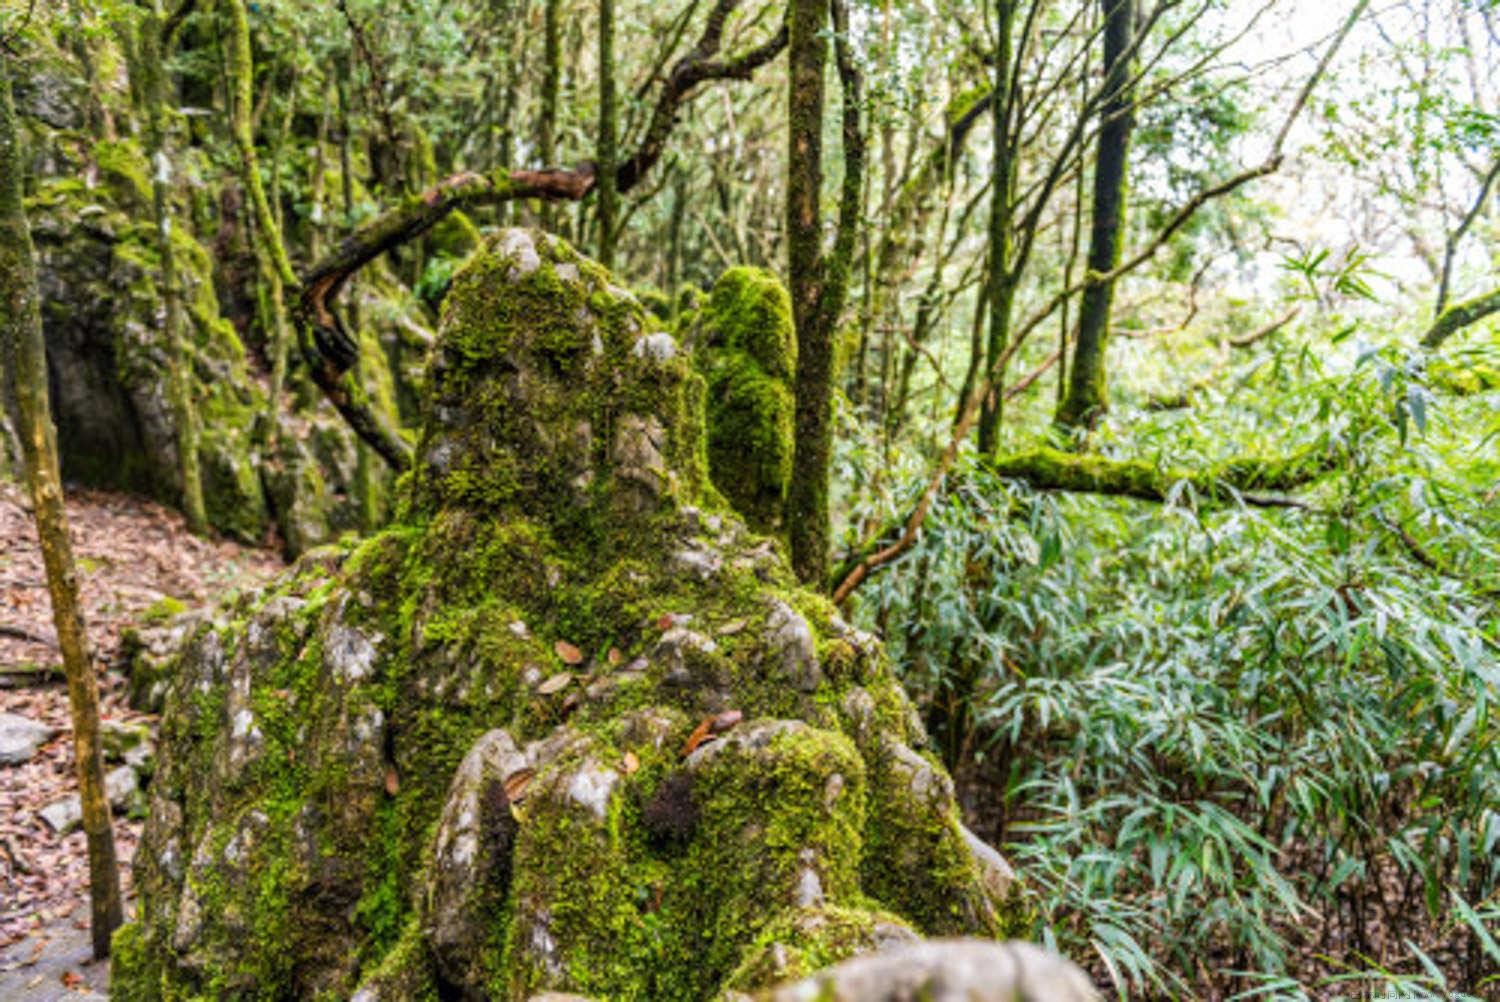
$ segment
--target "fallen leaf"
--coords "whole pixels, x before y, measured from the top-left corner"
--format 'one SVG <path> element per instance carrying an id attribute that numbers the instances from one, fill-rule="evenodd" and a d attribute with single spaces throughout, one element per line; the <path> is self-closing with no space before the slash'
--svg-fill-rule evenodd
<path id="1" fill-rule="evenodd" d="M 579 665 L 583 660 L 583 655 L 579 648 L 563 640 L 558 640 L 554 646 L 554 651 L 563 662 L 569 665 Z"/>
<path id="2" fill-rule="evenodd" d="M 504 781 L 505 791 L 508 799 L 513 803 L 523 798 L 534 774 L 533 770 L 523 768 L 514 773 Z"/>
<path id="3" fill-rule="evenodd" d="M 560 672 L 546 679 L 538 688 L 539 694 L 548 695 L 556 693 L 567 687 L 574 677 L 569 672 Z"/>
<path id="4" fill-rule="evenodd" d="M 743 619 L 737 619 L 724 624 L 718 628 L 717 633 L 724 636 L 733 635 L 743 631 L 748 624 L 747 620 Z"/>
<path id="5" fill-rule="evenodd" d="M 628 751 L 624 753 L 622 760 L 622 768 L 625 774 L 630 775 L 638 770 L 640 763 L 638 757 L 633 753 Z"/>
<path id="6" fill-rule="evenodd" d="M 623 654 L 618 647 L 610 647 L 607 654 L 608 663 L 612 666 L 620 664 L 623 659 Z"/>
<path id="7" fill-rule="evenodd" d="M 716 717 L 710 716 L 703 719 L 695 728 L 686 741 L 680 753 L 680 757 L 686 757 L 702 744 L 714 737 L 712 730 Z"/>
<path id="8" fill-rule="evenodd" d="M 384 775 L 384 786 L 388 795 L 395 796 L 399 790 L 399 778 L 393 765 L 387 763 Z"/>
<path id="9" fill-rule="evenodd" d="M 674 616 L 669 613 L 660 617 L 657 622 L 657 627 L 661 630 L 665 631 L 671 629 L 674 623 Z"/>
<path id="10" fill-rule="evenodd" d="M 70 989 L 82 983 L 83 979 L 81 975 L 73 971 L 66 971 L 60 977 L 62 984 L 66 987 Z"/>

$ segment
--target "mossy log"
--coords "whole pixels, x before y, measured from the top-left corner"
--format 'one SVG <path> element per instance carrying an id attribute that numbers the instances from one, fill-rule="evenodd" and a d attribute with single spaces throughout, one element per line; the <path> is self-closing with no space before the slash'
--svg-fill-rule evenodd
<path id="1" fill-rule="evenodd" d="M 748 530 L 710 486 L 703 439 L 704 383 L 680 345 L 605 271 L 553 237 L 510 229 L 456 275 L 427 379 L 426 422 L 395 524 L 371 538 L 311 553 L 269 589 L 241 604 L 231 625 L 200 627 L 181 658 L 165 704 L 150 814 L 137 860 L 138 920 L 117 936 L 112 992 L 119 1000 L 196 998 L 525 999 L 560 991 L 611 999 L 693 1000 L 736 997 L 917 934 L 1003 936 L 1029 928 L 1027 901 L 1008 866 L 961 825 L 950 778 L 923 747 L 922 729 L 876 640 L 844 623 L 825 599 L 798 588 L 777 544 Z"/>
<path id="2" fill-rule="evenodd" d="M 1198 470 L 1135 459 L 1114 459 L 1094 454 L 1066 452 L 1044 447 L 994 460 L 987 465 L 997 476 L 1024 481 L 1039 490 L 1057 490 L 1129 497 L 1161 503 L 1182 483 L 1188 484 L 1201 497 L 1216 501 L 1242 500 L 1248 504 L 1269 507 L 1296 507 L 1299 503 L 1283 494 L 1260 493 L 1266 491 L 1283 492 L 1305 484 L 1329 471 L 1333 457 L 1322 450 L 1304 450 L 1287 457 L 1246 456 Z"/>
<path id="3" fill-rule="evenodd" d="M 1445 309 L 1423 336 L 1421 344 L 1428 349 L 1435 349 L 1455 333 L 1500 310 L 1500 286 L 1485 293 L 1455 304 Z"/>

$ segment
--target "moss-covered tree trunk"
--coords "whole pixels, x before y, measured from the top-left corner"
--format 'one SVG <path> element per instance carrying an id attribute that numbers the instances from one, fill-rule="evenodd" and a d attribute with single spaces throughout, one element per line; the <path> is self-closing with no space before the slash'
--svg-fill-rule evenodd
<path id="1" fill-rule="evenodd" d="M 561 33 L 560 14 L 561 0 L 545 0 L 543 16 L 543 72 L 537 130 L 539 166 L 543 168 L 555 166 L 557 162 L 556 136 L 561 84 Z M 554 225 L 554 210 L 550 203 L 544 203 L 540 216 L 542 224 L 549 229 Z"/>
<path id="2" fill-rule="evenodd" d="M 152 162 L 152 204 L 161 274 L 162 338 L 168 360 L 169 390 L 175 425 L 183 512 L 193 532 L 202 533 L 208 528 L 198 452 L 198 416 L 192 399 L 190 360 L 185 338 L 180 282 L 173 241 L 173 225 L 171 201 L 172 161 L 169 150 L 166 122 L 166 75 L 161 0 L 151 0 L 151 6 L 140 25 L 138 66 L 142 75 L 142 89 L 147 111 L 147 150 Z"/>
<path id="3" fill-rule="evenodd" d="M 245 0 L 223 0 L 229 28 L 227 61 L 230 86 L 230 130 L 241 168 L 241 177 L 253 214 L 254 248 L 262 283 L 259 305 L 260 319 L 267 342 L 271 368 L 269 428 L 274 436 L 290 352 L 290 337 L 285 301 L 286 290 L 298 284 L 262 180 L 254 142 L 252 120 L 253 59 Z"/>
<path id="4" fill-rule="evenodd" d="M 989 327 L 982 378 L 993 388 L 982 400 L 978 426 L 978 447 L 981 455 L 990 456 L 996 451 L 1003 410 L 1003 397 L 1000 391 L 1001 382 L 995 370 L 1009 342 L 1016 283 L 1012 268 L 1013 204 L 1017 159 L 1011 131 L 1013 62 L 1013 40 L 1016 5 L 1015 0 L 996 0 L 997 44 L 995 54 L 992 110 L 993 138 L 991 212 L 990 216 L 987 291 Z"/>
<path id="5" fill-rule="evenodd" d="M 1087 264 L 1088 276 L 1083 290 L 1068 388 L 1055 418 L 1059 426 L 1069 430 L 1090 427 L 1106 409 L 1108 400 L 1106 358 L 1107 340 L 1116 278 L 1106 276 L 1120 265 L 1127 206 L 1127 168 L 1128 148 L 1135 121 L 1132 59 L 1136 13 L 1135 0 L 1100 0 L 1104 16 L 1103 43 L 1105 81 L 1093 187 L 1091 230 Z"/>
<path id="6" fill-rule="evenodd" d="M 818 308 L 823 284 L 821 250 L 822 133 L 826 58 L 827 0 L 791 0 L 789 15 L 788 149 L 786 187 L 787 284 L 790 293 L 798 345 L 795 382 L 796 442 L 793 471 L 789 490 L 787 524 L 794 571 L 802 582 L 821 587 L 826 578 L 830 525 L 828 497 L 828 468 L 832 451 L 831 402 L 833 351 L 832 331 L 822 323 Z"/>
<path id="7" fill-rule="evenodd" d="M 111 934 L 122 920 L 122 903 L 110 807 L 105 791 L 99 728 L 98 692 L 80 602 L 62 490 L 55 430 L 50 413 L 46 356 L 32 245 L 23 203 L 22 160 L 10 85 L 10 56 L 0 48 L 0 308 L 0 341 L 4 344 L 11 384 L 6 395 L 14 400 L 18 433 L 44 562 L 55 627 L 67 682 L 75 760 L 89 860 L 92 945 L 96 959 L 109 955 Z"/>
<path id="8" fill-rule="evenodd" d="M 615 82 L 614 49 L 615 17 L 613 0 L 600 0 L 598 32 L 599 84 L 599 116 L 597 146 L 598 192 L 597 198 L 598 260 L 607 268 L 613 267 L 618 226 L 619 194 L 616 178 L 618 119 Z"/>

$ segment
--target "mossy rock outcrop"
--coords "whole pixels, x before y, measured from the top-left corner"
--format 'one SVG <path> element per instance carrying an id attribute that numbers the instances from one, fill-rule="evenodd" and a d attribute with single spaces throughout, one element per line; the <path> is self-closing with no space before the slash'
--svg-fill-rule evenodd
<path id="1" fill-rule="evenodd" d="M 73 483 L 142 493 L 171 505 L 180 503 L 177 417 L 169 397 L 169 355 L 162 328 L 157 237 L 152 226 L 146 158 L 132 140 L 95 143 L 89 153 L 92 180 L 60 177 L 41 181 L 28 206 L 36 249 L 53 403 L 64 476 Z M 355 436 L 310 388 L 279 416 L 274 449 L 263 425 L 271 415 L 264 379 L 231 323 L 221 316 L 211 256 L 183 225 L 171 231 L 183 298 L 190 390 L 200 425 L 198 453 L 208 522 L 220 532 L 257 543 L 273 526 L 292 555 L 365 525 L 367 512 L 379 509 L 392 477 L 382 468 L 361 472 Z M 365 359 L 372 399 L 395 415 L 398 395 L 375 328 L 367 328 Z"/>
<path id="2" fill-rule="evenodd" d="M 684 324 L 696 363 L 708 384 L 707 443 L 711 480 L 754 530 L 771 533 L 781 530 L 793 459 L 795 406 L 792 387 L 796 366 L 796 341 L 789 294 L 775 275 L 760 267 L 740 266 L 725 271 L 692 318 Z"/>
<path id="3" fill-rule="evenodd" d="M 276 584 L 241 604 L 230 625 L 200 627 L 181 658 L 165 705 L 149 816 L 135 867 L 139 918 L 117 935 L 112 990 L 116 999 L 519 999 L 561 991 L 604 999 L 700 1000 L 762 990 L 856 954 L 929 935 L 1016 936 L 1030 925 L 1023 896 L 1005 862 L 961 827 L 950 778 L 925 750 L 920 726 L 876 640 L 846 625 L 823 598 L 798 589 L 776 542 L 751 532 L 710 485 L 704 442 L 704 382 L 679 344 L 606 272 L 551 236 L 505 230 L 455 276 L 428 376 L 425 431 L 393 525 L 368 539 L 310 552 Z"/>

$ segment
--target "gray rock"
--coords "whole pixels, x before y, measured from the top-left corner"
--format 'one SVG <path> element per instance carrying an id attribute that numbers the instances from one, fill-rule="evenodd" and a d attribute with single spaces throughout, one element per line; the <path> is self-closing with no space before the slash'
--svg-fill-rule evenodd
<path id="1" fill-rule="evenodd" d="M 128 761 L 131 754 L 150 745 L 152 733 L 150 724 L 142 720 L 127 721 L 123 720 L 105 720 L 101 722 L 101 738 L 104 755 L 108 761 Z"/>
<path id="2" fill-rule="evenodd" d="M 986 888 L 997 903 L 1006 900 L 1017 886 L 1017 875 L 1000 853 L 981 839 L 966 826 L 960 824 L 960 830 L 966 844 L 977 863 Z"/>
<path id="3" fill-rule="evenodd" d="M 29 718 L 9 713 L 0 713 L 0 765 L 15 765 L 30 761 L 39 747 L 57 733 L 57 729 Z"/>
<path id="4" fill-rule="evenodd" d="M 816 657 L 816 647 L 812 632 L 806 620 L 783 600 L 776 599 L 771 602 L 771 611 L 766 620 L 767 638 L 771 648 L 771 657 L 779 661 L 782 674 L 798 691 L 813 692 L 824 679 Z"/>
<path id="5" fill-rule="evenodd" d="M 59 835 L 68 834 L 82 823 L 81 799 L 76 794 L 47 805 L 38 812 L 44 821 Z M 105 774 L 106 795 L 112 808 L 118 811 L 126 808 L 140 787 L 135 770 L 129 765 L 123 765 Z"/>
<path id="6" fill-rule="evenodd" d="M 510 855 L 516 827 L 505 791 L 505 780 L 528 767 L 528 760 L 507 731 L 498 728 L 485 733 L 470 747 L 452 780 L 434 838 L 424 911 L 427 938 L 446 981 L 482 995 L 484 977 L 479 961 L 484 944 L 481 937 L 486 928 L 485 913 L 504 899 L 510 876 Z"/>
<path id="7" fill-rule="evenodd" d="M 1022 942 L 997 943 L 977 940 L 935 940 L 900 946 L 856 957 L 804 979 L 761 993 L 763 1002 L 938 1002 L 1098 1002 L 1100 997 L 1081 968 L 1035 945 Z"/>

